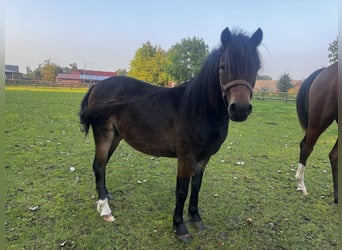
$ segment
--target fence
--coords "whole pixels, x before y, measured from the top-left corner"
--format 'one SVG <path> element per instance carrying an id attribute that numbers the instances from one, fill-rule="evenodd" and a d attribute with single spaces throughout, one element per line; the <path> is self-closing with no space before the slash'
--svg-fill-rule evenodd
<path id="1" fill-rule="evenodd" d="M 13 80 L 6 80 L 6 86 L 22 87 L 41 88 L 51 88 L 56 89 L 61 88 L 66 89 L 75 89 L 88 88 L 93 84 L 91 83 L 80 82 L 74 83 L 68 83 L 50 82 L 39 80 L 33 80 L 15 79 Z M 274 92 L 256 91 L 253 98 L 256 99 L 266 101 L 284 101 L 285 103 L 292 102 L 296 102 L 296 94 L 292 93 L 278 92 Z"/>
<path id="2" fill-rule="evenodd" d="M 14 80 L 6 80 L 5 84 L 7 85 L 5 86 L 20 87 L 41 88 L 55 88 L 53 89 L 61 88 L 76 89 L 83 88 L 87 88 L 92 84 L 90 83 L 83 82 L 69 83 L 61 83 L 52 81 L 34 80 L 16 79 L 12 79 Z"/>
<path id="3" fill-rule="evenodd" d="M 255 92 L 253 98 L 256 99 L 270 101 L 283 101 L 286 103 L 291 102 L 295 102 L 297 94 L 284 92 Z"/>

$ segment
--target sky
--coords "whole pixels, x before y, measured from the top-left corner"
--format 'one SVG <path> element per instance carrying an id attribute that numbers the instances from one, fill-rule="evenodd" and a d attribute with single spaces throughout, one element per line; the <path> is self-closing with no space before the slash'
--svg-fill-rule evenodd
<path id="1" fill-rule="evenodd" d="M 183 39 L 196 37 L 204 40 L 211 50 L 219 46 L 221 33 L 224 28 L 238 28 L 251 36 L 260 26 L 264 35 L 262 43 L 259 47 L 263 68 L 258 73 L 277 79 L 284 73 L 288 73 L 292 79 L 301 80 L 318 68 L 329 65 L 328 52 L 329 44 L 338 37 L 338 18 L 339 0 L 285 0 L 281 1 L 263 0 L 254 1 L 250 0 L 215 0 L 211 1 L 193 0 L 151 1 L 138 0 L 122 1 L 112 0 L 58 0 L 53 1 L 39 0 L 30 1 L 24 0 L 12 0 L 5 3 L 5 64 L 19 65 L 20 71 L 26 74 L 26 67 L 36 68 L 47 59 L 63 67 L 76 62 L 79 67 L 93 70 L 114 71 L 120 68 L 129 69 L 130 62 L 134 57 L 136 50 L 148 41 L 166 50 Z"/>

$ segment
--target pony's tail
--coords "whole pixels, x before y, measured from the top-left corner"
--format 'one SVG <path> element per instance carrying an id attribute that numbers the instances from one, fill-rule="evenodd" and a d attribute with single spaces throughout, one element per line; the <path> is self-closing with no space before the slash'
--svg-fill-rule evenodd
<path id="1" fill-rule="evenodd" d="M 322 69 L 317 70 L 310 75 L 302 84 L 298 92 L 296 102 L 297 113 L 300 124 L 304 131 L 307 129 L 308 125 L 308 101 L 309 91 L 312 84 L 312 83 L 317 76 L 324 68 L 320 68 Z"/>
<path id="2" fill-rule="evenodd" d="M 94 84 L 93 86 L 91 86 L 86 94 L 83 99 L 81 103 L 81 105 L 79 113 L 81 127 L 80 130 L 85 133 L 85 138 L 88 134 L 91 123 L 90 119 L 87 119 L 87 117 L 88 101 L 90 94 L 95 86 Z"/>

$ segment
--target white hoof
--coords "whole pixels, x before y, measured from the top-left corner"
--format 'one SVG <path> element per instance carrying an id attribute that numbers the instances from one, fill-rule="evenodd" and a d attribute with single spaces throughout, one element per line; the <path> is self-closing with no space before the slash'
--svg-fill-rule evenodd
<path id="1" fill-rule="evenodd" d="M 299 187 L 298 186 L 297 191 L 302 193 L 302 195 L 307 196 L 308 194 L 307 190 Z"/>
<path id="2" fill-rule="evenodd" d="M 115 220 L 114 216 L 111 214 L 111 210 L 109 206 L 107 198 L 103 200 L 98 200 L 97 203 L 97 210 L 100 214 L 104 221 L 109 222 L 111 222 Z"/>
<path id="3" fill-rule="evenodd" d="M 115 219 L 113 215 L 111 214 L 107 215 L 104 215 L 102 216 L 103 220 L 107 222 L 111 222 L 115 221 Z"/>

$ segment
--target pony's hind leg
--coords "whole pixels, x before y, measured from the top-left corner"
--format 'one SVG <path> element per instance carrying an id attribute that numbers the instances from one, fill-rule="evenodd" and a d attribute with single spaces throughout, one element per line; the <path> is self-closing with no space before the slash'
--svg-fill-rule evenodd
<path id="1" fill-rule="evenodd" d="M 308 193 L 306 187 L 304 183 L 304 175 L 306 163 L 308 158 L 312 152 L 315 144 L 321 134 L 325 129 L 326 128 L 316 128 L 310 127 L 310 120 L 309 122 L 309 127 L 306 131 L 306 133 L 303 139 L 300 144 L 300 154 L 298 168 L 295 177 L 297 181 L 297 191 L 302 192 L 303 195 L 308 195 Z"/>
<path id="2" fill-rule="evenodd" d="M 337 203 L 338 203 L 338 140 L 337 140 L 329 155 L 329 157 L 332 169 L 333 184 L 334 190 L 334 202 Z"/>
<path id="3" fill-rule="evenodd" d="M 105 221 L 114 221 L 114 217 L 112 216 L 110 207 L 109 206 L 107 196 L 109 196 L 109 193 L 106 187 L 105 175 L 106 173 L 106 166 L 108 162 L 110 157 L 116 148 L 119 143 L 121 138 L 115 134 L 114 128 L 110 125 L 106 125 L 100 126 L 93 126 L 93 131 L 95 143 L 96 150 L 94 159 L 93 164 L 93 169 L 96 183 L 96 187 L 98 194 L 97 209 L 100 214 Z"/>
<path id="4" fill-rule="evenodd" d="M 327 122 L 324 126 L 320 127 L 314 127 L 310 125 L 310 121 L 309 120 L 309 125 L 305 135 L 303 139 L 300 144 L 300 154 L 298 168 L 295 176 L 297 183 L 297 191 L 301 191 L 303 195 L 308 195 L 308 193 L 304 183 L 304 175 L 306 163 L 308 158 L 312 152 L 315 145 L 319 137 L 323 132 L 331 123 L 332 122 Z"/>
<path id="5" fill-rule="evenodd" d="M 297 170 L 295 177 L 297 182 L 297 191 L 302 192 L 303 195 L 308 195 L 308 193 L 304 183 L 304 179 L 305 167 L 307 159 L 311 153 L 313 149 L 312 150 L 312 146 L 310 150 L 309 150 L 306 145 L 307 145 L 306 138 L 307 137 L 306 134 L 300 144 L 300 157 Z"/>
<path id="6" fill-rule="evenodd" d="M 117 132 L 115 132 L 114 138 L 111 145 L 110 149 L 108 153 L 107 161 L 107 165 L 110 158 L 116 149 L 120 142 L 122 138 L 121 138 Z M 106 196 L 108 199 L 112 199 L 112 197 L 108 190 L 107 189 L 106 184 L 106 180 L 104 180 L 105 182 L 105 186 Z"/>

